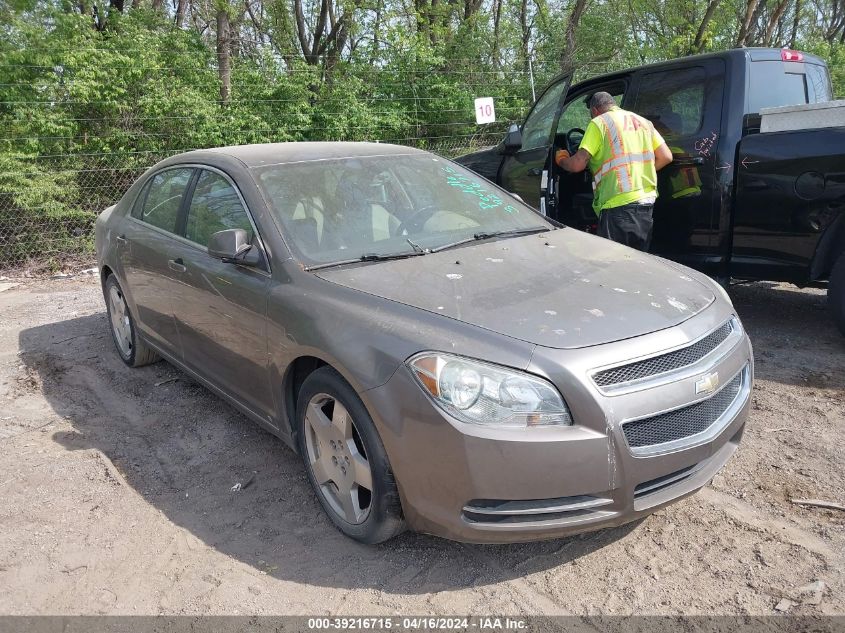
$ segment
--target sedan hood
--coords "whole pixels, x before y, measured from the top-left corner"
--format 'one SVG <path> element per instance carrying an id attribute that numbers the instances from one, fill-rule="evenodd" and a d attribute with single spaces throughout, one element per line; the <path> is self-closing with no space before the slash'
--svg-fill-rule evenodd
<path id="1" fill-rule="evenodd" d="M 486 242 L 417 257 L 322 270 L 316 273 L 322 279 L 383 298 L 463 321 L 517 339 L 552 348 L 571 348 L 595 345 L 633 337 L 677 325 L 706 308 L 715 299 L 713 290 L 665 260 L 624 247 L 607 240 L 565 228 L 545 233 Z"/>

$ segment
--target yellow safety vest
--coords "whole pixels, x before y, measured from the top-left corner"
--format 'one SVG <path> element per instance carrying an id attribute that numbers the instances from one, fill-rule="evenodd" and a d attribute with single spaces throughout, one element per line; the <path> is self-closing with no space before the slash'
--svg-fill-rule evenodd
<path id="1" fill-rule="evenodd" d="M 631 112 L 615 108 L 597 117 L 591 122 L 598 126 L 604 138 L 601 150 L 592 156 L 590 167 L 593 173 L 594 209 L 598 214 L 603 209 L 617 207 L 657 195 L 657 176 L 654 161 L 654 149 L 664 142 L 648 120 Z"/>
<path id="2" fill-rule="evenodd" d="M 669 180 L 671 187 L 671 197 L 674 199 L 697 196 L 701 194 L 701 189 L 702 183 L 698 167 L 693 165 L 686 165 L 681 167 L 670 176 Z M 684 150 L 679 147 L 669 147 L 675 157 L 684 155 Z"/>

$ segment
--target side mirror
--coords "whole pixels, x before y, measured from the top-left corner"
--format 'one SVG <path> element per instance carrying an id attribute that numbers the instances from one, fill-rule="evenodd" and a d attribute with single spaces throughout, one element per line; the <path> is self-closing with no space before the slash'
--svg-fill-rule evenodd
<path id="1" fill-rule="evenodd" d="M 520 127 L 516 124 L 511 124 L 504 139 L 503 143 L 506 150 L 511 151 L 515 151 L 522 147 L 522 135 Z"/>
<path id="2" fill-rule="evenodd" d="M 227 229 L 213 234 L 209 240 L 207 251 L 210 256 L 221 260 L 225 263 L 235 263 L 247 266 L 257 266 L 261 260 L 260 253 L 250 243 L 247 231 L 240 229 Z"/>

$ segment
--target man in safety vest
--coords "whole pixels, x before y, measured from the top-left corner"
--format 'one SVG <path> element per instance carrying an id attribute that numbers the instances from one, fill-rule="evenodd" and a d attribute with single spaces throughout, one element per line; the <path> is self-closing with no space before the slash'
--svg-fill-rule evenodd
<path id="1" fill-rule="evenodd" d="M 620 109 L 608 92 L 597 92 L 589 99 L 588 106 L 592 117 L 577 152 L 572 156 L 565 150 L 558 151 L 555 160 L 562 169 L 574 173 L 583 171 L 588 165 L 593 176 L 593 207 L 599 218 L 598 235 L 646 252 L 651 242 L 653 223 L 652 213 L 657 194 L 657 172 L 673 160 L 672 152 L 650 121 L 636 114 Z"/>

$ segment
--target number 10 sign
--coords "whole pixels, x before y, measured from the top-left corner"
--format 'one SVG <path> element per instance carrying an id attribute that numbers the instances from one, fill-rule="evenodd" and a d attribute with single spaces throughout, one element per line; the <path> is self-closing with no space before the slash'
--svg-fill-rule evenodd
<path id="1" fill-rule="evenodd" d="M 493 98 L 491 97 L 484 97 L 474 99 L 475 105 L 475 114 L 477 124 L 483 124 L 496 122 Z"/>

